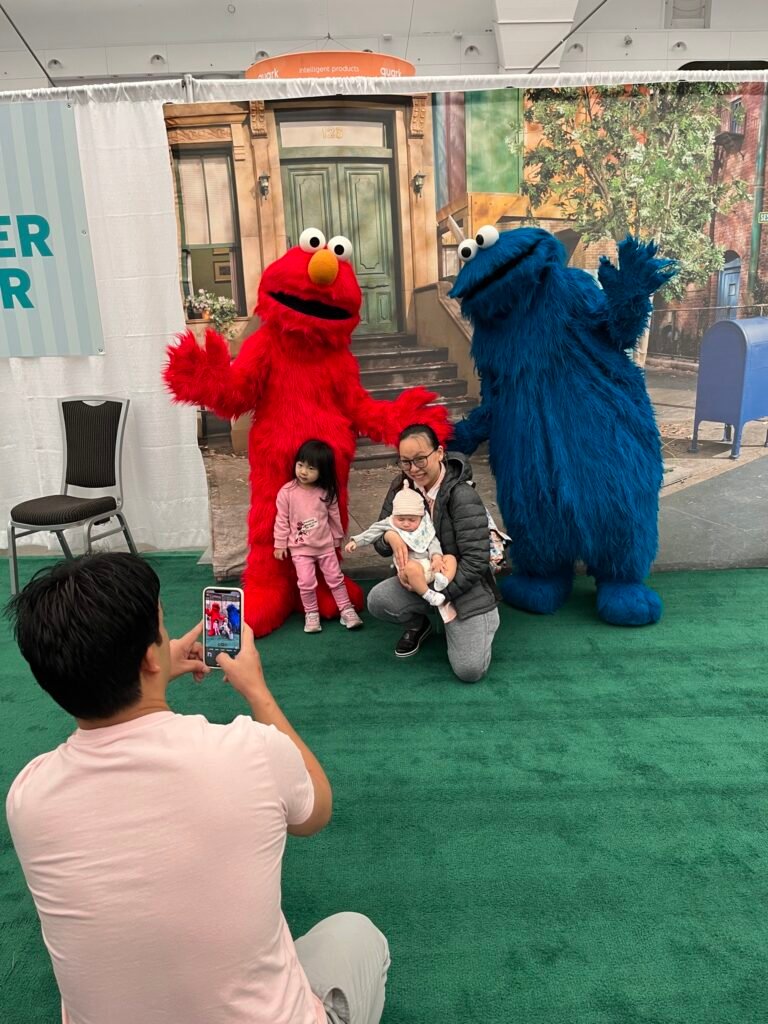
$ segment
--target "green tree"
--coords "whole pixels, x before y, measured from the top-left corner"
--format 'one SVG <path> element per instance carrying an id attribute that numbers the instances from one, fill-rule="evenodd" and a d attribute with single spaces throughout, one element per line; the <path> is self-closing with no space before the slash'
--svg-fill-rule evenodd
<path id="1" fill-rule="evenodd" d="M 587 244 L 608 237 L 618 241 L 628 233 L 658 242 L 660 254 L 680 261 L 680 273 L 666 289 L 678 297 L 688 283 L 702 284 L 723 265 L 723 250 L 710 239 L 709 230 L 714 212 L 728 212 L 735 203 L 750 198 L 744 180 L 714 180 L 714 137 L 720 130 L 723 95 L 734 87 L 711 83 L 697 84 L 675 83 L 667 85 L 638 85 L 621 87 L 535 90 L 529 93 L 524 115 L 526 123 L 541 125 L 542 138 L 534 148 L 526 149 L 518 135 L 507 139 L 512 151 L 522 151 L 526 178 L 521 190 L 528 196 L 534 209 L 548 201 L 560 207 Z"/>

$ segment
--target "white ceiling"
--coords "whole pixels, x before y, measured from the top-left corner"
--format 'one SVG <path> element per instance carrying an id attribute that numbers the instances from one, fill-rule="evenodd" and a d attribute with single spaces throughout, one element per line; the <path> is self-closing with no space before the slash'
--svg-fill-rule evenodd
<path id="1" fill-rule="evenodd" d="M 220 0 L 204 3 L 197 0 L 39 0 L 4 0 L 8 12 L 35 49 L 130 45 L 155 42 L 235 42 L 239 40 L 280 39 L 312 40 L 330 34 L 335 37 L 394 35 L 459 32 L 476 33 L 493 29 L 494 0 L 388 0 L 374 3 L 345 0 Z M 0 46 L 11 41 L 9 30 L 1 29 Z"/>
<path id="2" fill-rule="evenodd" d="M 528 71 L 598 4 L 600 0 L 208 0 L 3 0 L 7 10 L 45 66 L 55 59 L 51 75 L 59 83 L 180 76 L 185 73 L 238 77 L 264 51 L 271 55 L 300 50 L 331 48 L 368 49 L 390 53 L 412 61 L 421 75 L 493 74 L 502 71 Z M 595 70 L 680 67 L 680 30 L 665 28 L 665 11 L 670 0 L 609 0 L 563 48 L 556 48 L 540 69 Z M 685 33 L 685 59 L 760 58 L 768 51 L 768 3 L 764 0 L 711 0 L 711 28 Z M 45 86 L 47 79 L 0 13 L 0 91 Z M 624 45 L 628 31 L 633 37 L 632 47 Z"/>

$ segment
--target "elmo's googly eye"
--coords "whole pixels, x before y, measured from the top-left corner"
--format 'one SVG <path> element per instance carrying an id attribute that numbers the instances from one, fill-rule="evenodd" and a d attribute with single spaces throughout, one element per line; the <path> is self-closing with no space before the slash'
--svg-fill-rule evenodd
<path id="1" fill-rule="evenodd" d="M 317 251 L 325 247 L 326 243 L 325 237 L 319 229 L 313 228 L 308 228 L 301 232 L 299 240 L 299 245 L 302 250 L 309 253 Z"/>
<path id="2" fill-rule="evenodd" d="M 480 228 L 474 239 L 480 248 L 487 249 L 494 245 L 499 240 L 499 232 L 493 225 L 487 225 Z"/>
<path id="3" fill-rule="evenodd" d="M 474 258 L 478 251 L 478 245 L 476 241 L 471 239 L 460 242 L 458 249 L 458 255 L 463 262 L 467 262 Z"/>
<path id="4" fill-rule="evenodd" d="M 327 249 L 336 255 L 339 260 L 345 262 L 350 260 L 352 256 L 352 245 L 349 239 L 343 236 L 334 236 L 327 244 Z"/>

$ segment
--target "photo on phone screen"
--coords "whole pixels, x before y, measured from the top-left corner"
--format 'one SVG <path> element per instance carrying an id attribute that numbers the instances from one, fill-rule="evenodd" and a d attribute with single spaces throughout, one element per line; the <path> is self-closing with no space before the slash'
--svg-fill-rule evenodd
<path id="1" fill-rule="evenodd" d="M 225 653 L 234 658 L 241 648 L 243 595 L 240 589 L 214 588 L 205 588 L 203 595 L 204 629 L 203 643 L 205 664 L 212 667 L 217 667 L 216 656 L 221 653 Z"/>

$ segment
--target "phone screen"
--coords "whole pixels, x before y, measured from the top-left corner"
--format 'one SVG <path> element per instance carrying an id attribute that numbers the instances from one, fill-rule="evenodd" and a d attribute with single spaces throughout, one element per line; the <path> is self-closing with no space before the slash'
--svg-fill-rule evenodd
<path id="1" fill-rule="evenodd" d="M 204 659 L 206 666 L 217 667 L 216 656 L 222 652 L 234 657 L 241 649 L 242 596 L 242 591 L 238 589 L 206 588 L 203 595 L 204 615 Z"/>

